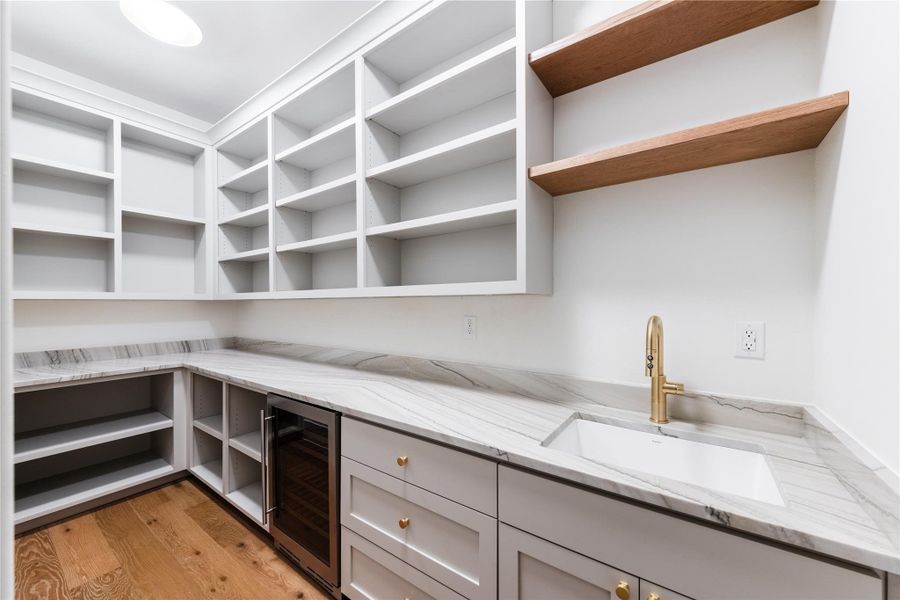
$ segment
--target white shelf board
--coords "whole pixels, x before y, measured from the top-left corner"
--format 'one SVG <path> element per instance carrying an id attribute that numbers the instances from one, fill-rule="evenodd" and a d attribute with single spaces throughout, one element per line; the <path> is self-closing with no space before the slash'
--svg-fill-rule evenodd
<path id="1" fill-rule="evenodd" d="M 322 237 L 304 241 L 278 245 L 277 252 L 296 252 L 313 253 L 343 249 L 352 247 L 356 244 L 357 236 L 356 230 L 348 232 Z"/>
<path id="2" fill-rule="evenodd" d="M 13 290 L 13 300 L 57 300 L 61 299 L 70 300 L 74 299 L 81 300 L 89 300 L 112 299 L 119 297 L 115 292 L 102 292 L 64 291 L 28 290 Z"/>
<path id="3" fill-rule="evenodd" d="M 194 225 L 201 225 L 205 224 L 205 219 L 195 216 L 185 215 L 136 207 L 123 206 L 121 209 L 123 216 L 181 224 Z"/>
<path id="4" fill-rule="evenodd" d="M 515 55 L 516 39 L 510 39 L 381 103 L 370 110 L 366 117 L 399 135 L 403 135 L 444 118 L 457 114 L 515 90 Z"/>
<path id="5" fill-rule="evenodd" d="M 55 428 L 36 432 L 25 437 L 15 440 L 14 464 L 21 463 L 83 448 L 173 427 L 173 420 L 157 411 L 152 410 L 117 416 L 113 418 L 98 419 L 76 424 L 65 428 Z"/>
<path id="6" fill-rule="evenodd" d="M 174 473 L 174 468 L 162 458 L 150 452 L 129 456 L 71 471 L 45 479 L 16 486 L 15 520 L 17 524 L 114 493 Z"/>
<path id="7" fill-rule="evenodd" d="M 368 228 L 367 236 L 381 236 L 401 240 L 465 231 L 506 224 L 515 223 L 516 219 L 517 201 L 511 200 L 442 214 Z"/>
<path id="8" fill-rule="evenodd" d="M 223 491 L 222 472 L 222 460 L 220 459 L 191 467 L 190 472 L 209 486 L 220 493 Z"/>
<path id="9" fill-rule="evenodd" d="M 95 183 L 108 184 L 114 180 L 113 173 L 36 157 L 13 153 L 12 158 L 14 168 L 18 168 L 29 171 Z"/>
<path id="10" fill-rule="evenodd" d="M 86 230 L 74 228 L 60 227 L 21 223 L 16 223 L 11 227 L 16 231 L 25 231 L 65 237 L 70 237 L 90 239 L 114 240 L 115 234 L 111 232 Z"/>
<path id="11" fill-rule="evenodd" d="M 352 117 L 324 131 L 287 149 L 276 156 L 276 160 L 283 162 L 308 170 L 315 170 L 353 155 L 355 148 L 355 119 Z"/>
<path id="12" fill-rule="evenodd" d="M 268 204 L 264 204 L 259 206 L 240 212 L 219 221 L 219 225 L 236 225 L 248 227 L 254 227 L 263 225 L 268 222 Z"/>
<path id="13" fill-rule="evenodd" d="M 379 166 L 369 170 L 367 177 L 401 188 L 413 185 L 513 157 L 515 153 L 516 121 L 510 120 L 477 132 Z"/>
<path id="14" fill-rule="evenodd" d="M 260 262 L 268 259 L 269 248 L 261 248 L 257 249 L 249 250 L 218 258 L 220 263 L 225 262 Z"/>
<path id="15" fill-rule="evenodd" d="M 238 489 L 226 495 L 226 498 L 243 512 L 258 522 L 262 523 L 262 486 L 260 480 Z"/>
<path id="16" fill-rule="evenodd" d="M 385 286 L 355 287 L 326 289 L 292 290 L 280 291 L 267 294 L 263 297 L 282 299 L 338 298 L 395 297 L 426 296 L 496 295 L 520 294 L 524 292 L 524 285 L 515 280 L 505 280 L 501 281 L 473 282 Z"/>
<path id="17" fill-rule="evenodd" d="M 263 160 L 237 173 L 218 186 L 221 188 L 226 188 L 249 193 L 255 193 L 267 188 L 268 184 L 268 160 Z"/>
<path id="18" fill-rule="evenodd" d="M 220 440 L 223 440 L 223 419 L 222 414 L 218 414 L 194 420 L 192 425 L 196 428 Z"/>
<path id="19" fill-rule="evenodd" d="M 310 211 L 318 211 L 352 201 L 355 197 L 356 174 L 355 173 L 286 197 L 277 201 L 275 206 L 282 207 L 288 207 L 299 210 Z"/>
<path id="20" fill-rule="evenodd" d="M 261 461 L 261 435 L 260 431 L 254 431 L 238 436 L 234 437 L 229 440 L 229 446 L 251 458 L 259 462 Z"/>

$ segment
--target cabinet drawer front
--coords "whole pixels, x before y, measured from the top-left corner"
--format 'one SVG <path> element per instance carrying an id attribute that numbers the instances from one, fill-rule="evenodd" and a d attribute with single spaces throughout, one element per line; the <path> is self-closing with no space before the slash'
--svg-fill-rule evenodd
<path id="1" fill-rule="evenodd" d="M 353 600 L 465 600 L 461 596 L 346 528 L 342 529 L 342 594 Z"/>
<path id="2" fill-rule="evenodd" d="M 492 516 L 496 516 L 496 498 L 497 464 L 483 459 L 422 440 L 344 417 L 342 421 L 342 455 L 361 463 Z M 397 464 L 400 457 L 406 457 L 405 465 Z"/>
<path id="3" fill-rule="evenodd" d="M 506 525 L 500 523 L 499 558 L 499 598 L 506 600 L 527 600 L 570 599 L 617 600 L 616 590 L 618 586 L 623 586 L 624 594 L 637 599 L 640 585 L 638 578 Z"/>
<path id="4" fill-rule="evenodd" d="M 883 594 L 883 582 L 875 574 L 833 564 L 634 505 L 507 467 L 499 467 L 499 518 L 504 522 L 582 554 L 653 581 L 698 600 L 746 600 L 750 598 L 764 598 L 768 600 L 880 600 Z"/>
<path id="5" fill-rule="evenodd" d="M 341 516 L 342 524 L 462 595 L 473 600 L 495 598 L 496 582 L 497 522 L 490 517 L 344 457 L 342 461 Z M 400 519 L 409 519 L 401 527 Z"/>

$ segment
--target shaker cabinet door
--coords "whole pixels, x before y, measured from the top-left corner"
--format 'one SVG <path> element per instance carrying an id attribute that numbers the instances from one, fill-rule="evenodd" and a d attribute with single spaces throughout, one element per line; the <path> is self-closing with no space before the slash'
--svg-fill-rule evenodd
<path id="1" fill-rule="evenodd" d="M 640 589 L 638 578 L 588 558 L 552 543 L 501 523 L 499 527 L 499 597 L 503 600 L 546 600 L 551 598 L 573 600 L 637 600 Z"/>
<path id="2" fill-rule="evenodd" d="M 688 597 L 648 581 L 642 579 L 640 582 L 640 591 L 639 600 L 691 600 Z"/>

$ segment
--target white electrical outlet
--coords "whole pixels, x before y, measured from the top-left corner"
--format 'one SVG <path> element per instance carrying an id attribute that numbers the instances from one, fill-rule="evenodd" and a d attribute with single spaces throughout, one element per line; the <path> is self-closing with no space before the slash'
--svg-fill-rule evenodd
<path id="1" fill-rule="evenodd" d="M 735 351 L 735 357 L 740 358 L 745 358 L 764 359 L 765 355 L 765 322 L 747 322 L 736 322 L 735 327 L 736 342 Z"/>
<path id="2" fill-rule="evenodd" d="M 467 315 L 463 317 L 463 337 L 469 339 L 477 339 L 477 316 Z"/>

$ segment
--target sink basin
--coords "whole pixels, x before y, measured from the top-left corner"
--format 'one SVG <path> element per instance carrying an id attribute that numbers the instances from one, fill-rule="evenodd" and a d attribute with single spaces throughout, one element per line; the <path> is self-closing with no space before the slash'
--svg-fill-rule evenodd
<path id="1" fill-rule="evenodd" d="M 709 442 L 678 438 L 656 432 L 640 431 L 626 427 L 578 418 L 571 421 L 556 433 L 544 446 L 608 465 L 643 472 L 700 486 L 713 490 L 782 506 L 784 503 L 764 454 L 758 451 L 740 449 Z"/>

